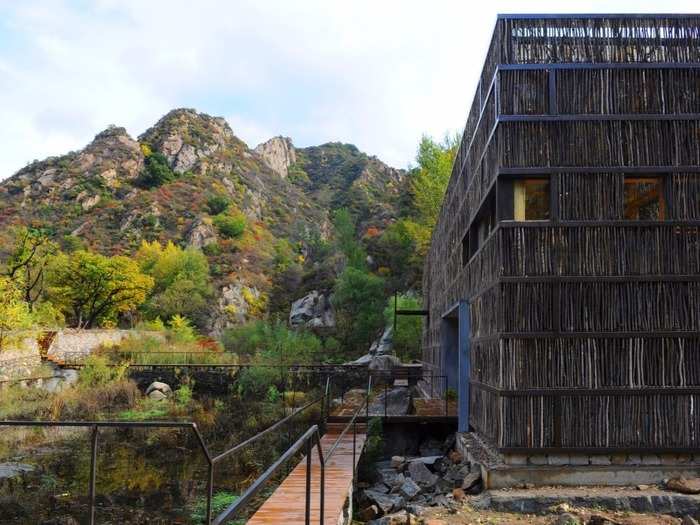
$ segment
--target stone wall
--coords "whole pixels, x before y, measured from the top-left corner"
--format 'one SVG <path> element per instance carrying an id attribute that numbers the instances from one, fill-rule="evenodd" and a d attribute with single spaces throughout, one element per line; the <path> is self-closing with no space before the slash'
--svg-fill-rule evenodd
<path id="1" fill-rule="evenodd" d="M 20 378 L 31 377 L 35 369 L 41 365 L 41 361 L 38 342 L 35 337 L 27 336 L 12 344 L 0 352 L 0 381 L 4 381 L 13 378 Z"/>
<path id="2" fill-rule="evenodd" d="M 136 332 L 129 330 L 118 330 L 65 330 L 58 332 L 48 350 L 47 356 L 51 358 L 68 362 L 80 360 L 89 355 L 101 346 L 113 346 L 118 344 L 124 339 L 131 335 L 135 335 Z M 149 331 L 148 335 L 154 335 L 162 337 L 162 335 L 156 332 L 150 333 Z"/>

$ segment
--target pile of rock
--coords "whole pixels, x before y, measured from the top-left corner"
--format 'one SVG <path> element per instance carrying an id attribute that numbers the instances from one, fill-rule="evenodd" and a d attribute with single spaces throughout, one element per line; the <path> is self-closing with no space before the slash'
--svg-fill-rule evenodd
<path id="1" fill-rule="evenodd" d="M 361 491 L 358 498 L 360 505 L 359 518 L 371 525 L 389 525 L 400 519 L 397 523 L 405 523 L 407 513 L 420 517 L 425 507 L 435 506 L 453 507 L 469 494 L 477 494 L 483 490 L 479 468 L 465 460 L 459 452 L 453 450 L 446 455 L 428 455 L 412 458 L 397 456 L 392 457 L 391 461 L 378 463 L 378 478 L 377 482 Z"/>

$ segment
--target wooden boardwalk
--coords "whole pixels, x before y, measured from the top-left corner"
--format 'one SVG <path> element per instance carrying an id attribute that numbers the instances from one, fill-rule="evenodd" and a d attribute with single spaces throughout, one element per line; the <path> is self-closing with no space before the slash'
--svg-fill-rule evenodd
<path id="1" fill-rule="evenodd" d="M 355 466 L 353 463 L 353 437 L 352 428 L 346 433 L 325 469 L 325 496 L 324 525 L 337 525 L 352 486 L 354 468 L 359 459 L 366 440 L 365 427 L 358 425 L 357 430 Z M 248 521 L 248 525 L 301 525 L 305 524 L 306 478 L 307 461 L 305 456 L 285 480 L 280 485 L 272 495 Z M 320 465 L 317 451 L 314 447 L 312 455 L 311 480 L 311 524 L 319 524 L 320 498 Z M 327 432 L 321 439 L 322 448 L 325 454 L 331 448 L 345 426 L 330 424 Z"/>

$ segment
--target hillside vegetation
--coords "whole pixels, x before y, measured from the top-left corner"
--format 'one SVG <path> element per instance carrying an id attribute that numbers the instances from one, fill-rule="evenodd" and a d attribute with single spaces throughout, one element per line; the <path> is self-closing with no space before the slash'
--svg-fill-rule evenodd
<path id="1" fill-rule="evenodd" d="M 288 138 L 276 137 L 252 150 L 236 136 L 225 121 L 187 109 L 173 110 L 135 140 L 120 127 L 109 127 L 82 150 L 32 163 L 0 184 L 0 315 L 0 352 L 4 334 L 30 325 L 91 327 L 108 326 L 130 327 L 145 322 L 167 324 L 177 316 L 188 319 L 201 334 L 219 336 L 255 320 L 287 324 L 291 303 L 314 290 L 332 303 L 338 323 L 315 331 L 329 360 L 362 354 L 383 327 L 387 298 L 396 291 L 418 297 L 422 262 L 451 168 L 455 142 L 449 138 L 439 144 L 424 136 L 418 149 L 416 169 L 397 170 L 347 144 L 335 143 L 296 149 Z"/>

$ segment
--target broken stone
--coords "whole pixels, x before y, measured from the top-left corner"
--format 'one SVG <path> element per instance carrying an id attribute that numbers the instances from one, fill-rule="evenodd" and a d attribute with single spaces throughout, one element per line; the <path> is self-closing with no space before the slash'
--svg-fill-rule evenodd
<path id="1" fill-rule="evenodd" d="M 379 516 L 379 508 L 375 505 L 371 505 L 360 511 L 358 516 L 361 521 L 368 521 L 373 520 Z"/>
<path id="2" fill-rule="evenodd" d="M 401 494 L 410 500 L 417 496 L 421 491 L 421 489 L 412 478 L 405 478 L 403 483 L 400 488 Z"/>
<path id="3" fill-rule="evenodd" d="M 466 491 L 470 489 L 479 483 L 481 479 L 481 475 L 480 472 L 474 472 L 468 474 L 463 480 L 461 488 Z"/>
<path id="4" fill-rule="evenodd" d="M 391 464 L 391 468 L 398 469 L 400 470 L 404 465 L 406 461 L 406 458 L 402 456 L 392 456 L 390 466 Z"/>
<path id="5" fill-rule="evenodd" d="M 457 465 L 450 467 L 443 477 L 446 481 L 453 482 L 461 482 L 470 472 L 470 467 L 467 463 L 467 465 Z"/>
<path id="6" fill-rule="evenodd" d="M 393 487 L 399 484 L 403 483 L 403 475 L 395 470 L 393 469 L 380 469 L 378 472 L 382 482 L 388 486 Z"/>
<path id="7" fill-rule="evenodd" d="M 685 478 L 679 477 L 670 479 L 666 484 L 666 489 L 684 494 L 696 495 L 694 494 L 700 494 L 700 478 Z"/>
<path id="8" fill-rule="evenodd" d="M 380 482 L 368 488 L 377 493 L 385 494 L 389 493 L 390 489 L 387 485 L 381 482 Z"/>
<path id="9" fill-rule="evenodd" d="M 370 500 L 375 504 L 376 504 L 383 514 L 389 513 L 393 510 L 400 510 L 405 504 L 404 498 L 398 495 L 386 494 L 382 494 L 368 490 L 363 494 Z"/>
<path id="10" fill-rule="evenodd" d="M 439 455 L 437 456 L 432 456 L 413 458 L 408 460 L 408 464 L 416 462 L 422 463 L 426 465 L 433 465 L 441 459 L 444 457 Z"/>
<path id="11" fill-rule="evenodd" d="M 367 525 L 402 525 L 413 524 L 417 523 L 417 517 L 407 512 L 398 512 L 393 514 L 384 516 L 381 518 L 368 522 Z"/>
<path id="12" fill-rule="evenodd" d="M 581 523 L 577 516 L 570 513 L 564 513 L 559 515 L 553 523 L 553 525 L 580 525 Z"/>
<path id="13" fill-rule="evenodd" d="M 408 466 L 408 471 L 411 477 L 415 482 L 424 487 L 431 487 L 436 484 L 438 477 L 434 474 L 421 462 L 411 462 Z"/>

